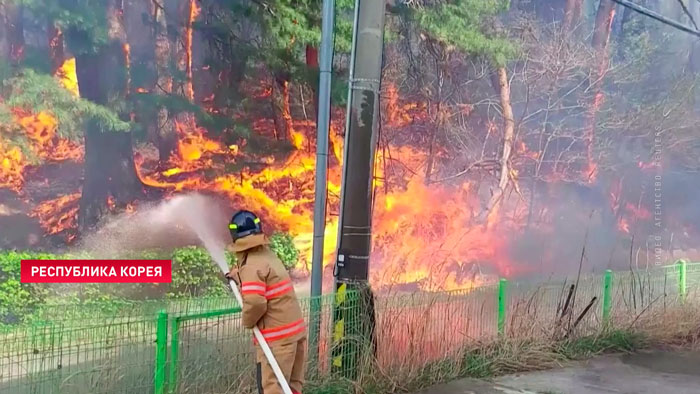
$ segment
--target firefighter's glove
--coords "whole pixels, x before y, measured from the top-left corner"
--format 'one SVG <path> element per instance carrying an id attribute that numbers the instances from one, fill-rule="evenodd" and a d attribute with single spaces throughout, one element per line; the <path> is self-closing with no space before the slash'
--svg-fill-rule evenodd
<path id="1" fill-rule="evenodd" d="M 230 271 L 225 274 L 225 278 L 230 281 L 235 281 L 236 285 L 240 286 L 239 276 L 238 272 L 238 268 L 232 268 Z"/>

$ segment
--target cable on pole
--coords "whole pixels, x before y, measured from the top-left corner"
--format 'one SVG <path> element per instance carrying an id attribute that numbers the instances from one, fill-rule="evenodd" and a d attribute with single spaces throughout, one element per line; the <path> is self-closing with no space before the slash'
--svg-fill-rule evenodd
<path id="1" fill-rule="evenodd" d="M 684 2 L 684 0 L 677 0 L 683 11 L 689 19 L 697 31 L 698 30 L 700 29 L 695 21 L 695 20 L 691 13 Z"/>
<path id="2" fill-rule="evenodd" d="M 700 31 L 694 29 L 665 17 L 657 13 L 646 8 L 640 6 L 627 0 L 613 0 L 614 2 L 646 16 L 685 32 L 696 36 L 700 38 Z"/>

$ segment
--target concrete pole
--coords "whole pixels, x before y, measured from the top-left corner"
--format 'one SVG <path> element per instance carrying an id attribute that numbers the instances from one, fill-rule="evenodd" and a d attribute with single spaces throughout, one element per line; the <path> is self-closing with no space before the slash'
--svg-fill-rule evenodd
<path id="1" fill-rule="evenodd" d="M 330 98 L 333 54 L 334 6 L 334 0 L 324 0 L 322 11 L 322 31 L 319 68 L 320 72 L 318 103 L 316 103 L 318 116 L 317 121 L 317 141 L 316 164 L 315 194 L 311 283 L 311 297 L 310 336 L 309 351 L 313 367 L 318 359 L 318 341 L 320 330 L 320 309 L 321 305 L 324 246 L 324 237 L 326 216 L 327 194 L 327 181 L 328 147 L 330 120 Z"/>
<path id="2" fill-rule="evenodd" d="M 334 310 L 334 343 L 332 351 L 332 370 L 351 380 L 357 379 L 359 360 L 364 357 L 363 351 L 375 351 L 375 322 L 373 296 L 368 286 L 373 191 L 374 159 L 379 124 L 380 84 L 382 68 L 385 10 L 385 0 L 357 0 L 349 88 L 349 96 L 343 165 L 337 258 L 335 263 L 336 291 Z M 358 338 L 362 338 L 364 343 L 359 343 Z"/>
<path id="3" fill-rule="evenodd" d="M 345 151 L 341 192 L 341 202 L 338 251 L 336 265 L 336 274 L 338 281 L 367 281 L 369 272 L 369 257 L 371 245 L 371 222 L 373 189 L 374 159 L 379 119 L 380 91 L 379 93 L 382 64 L 385 12 L 385 0 L 359 0 L 357 9 L 358 15 L 355 31 L 355 43 L 350 86 L 350 102 L 345 140 Z"/>

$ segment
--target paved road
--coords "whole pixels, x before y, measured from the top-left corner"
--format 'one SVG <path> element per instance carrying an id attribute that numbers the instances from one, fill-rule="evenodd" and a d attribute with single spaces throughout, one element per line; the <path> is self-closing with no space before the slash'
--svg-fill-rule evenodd
<path id="1" fill-rule="evenodd" d="M 700 394 L 700 352 L 668 352 L 654 351 L 630 355 L 617 355 L 603 356 L 586 361 L 573 363 L 563 368 L 545 371 L 503 376 L 490 381 L 466 379 L 434 387 L 419 394 L 591 394 L 604 393 L 627 394 Z"/>

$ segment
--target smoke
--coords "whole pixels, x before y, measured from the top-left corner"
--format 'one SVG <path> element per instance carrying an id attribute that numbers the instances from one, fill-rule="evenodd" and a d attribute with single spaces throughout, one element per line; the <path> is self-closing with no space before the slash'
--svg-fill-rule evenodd
<path id="1" fill-rule="evenodd" d="M 224 201 L 215 197 L 197 193 L 190 193 L 176 196 L 158 203 L 141 206 L 135 213 L 125 213 L 109 219 L 99 227 L 97 231 L 84 237 L 83 241 L 78 245 L 78 249 L 98 258 L 119 258 L 138 251 L 153 250 L 168 251 L 175 248 L 194 244 L 204 246 L 222 269 L 228 270 L 224 252 L 226 243 L 231 241 L 226 227 L 231 213 Z"/>
<path id="2" fill-rule="evenodd" d="M 576 273 L 580 263 L 584 272 L 599 272 L 605 269 L 624 270 L 630 267 L 643 268 L 672 263 L 677 258 L 697 258 L 698 236 L 696 227 L 700 216 L 700 209 L 694 198 L 698 190 L 697 175 L 676 171 L 664 171 L 660 173 L 645 174 L 640 171 L 625 180 L 619 194 L 619 207 L 614 211 L 610 183 L 604 179 L 592 185 L 578 185 L 559 183 L 538 187 L 529 224 L 525 224 L 521 232 L 506 235 L 514 240 L 509 244 L 509 255 L 512 261 L 526 268 L 521 271 L 539 275 L 547 274 L 568 275 Z M 628 226 L 626 231 L 620 228 L 622 218 Z M 645 213 L 635 215 L 635 211 Z"/>
<path id="3" fill-rule="evenodd" d="M 598 271 L 608 268 L 614 263 L 627 262 L 625 256 L 619 255 L 625 253 L 625 239 L 621 237 L 614 221 L 610 219 L 610 209 L 584 194 L 573 192 L 569 189 L 564 192 L 566 196 L 541 196 L 542 202 L 547 208 L 547 223 L 536 223 L 536 219 L 531 219 L 532 223 L 519 234 L 515 235 L 510 247 L 509 253 L 513 261 L 524 266 L 522 272 L 530 272 L 539 274 L 570 275 L 577 272 L 578 266 L 582 263 L 582 272 Z M 583 261 L 580 259 L 585 247 L 585 255 Z"/>

